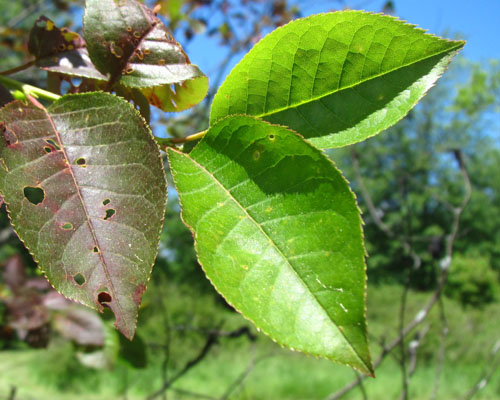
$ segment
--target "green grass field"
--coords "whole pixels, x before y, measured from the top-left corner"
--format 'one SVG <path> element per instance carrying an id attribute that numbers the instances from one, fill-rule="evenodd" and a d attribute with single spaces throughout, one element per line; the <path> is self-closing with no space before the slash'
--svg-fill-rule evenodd
<path id="1" fill-rule="evenodd" d="M 83 367 L 76 358 L 74 345 L 60 339 L 54 340 L 49 348 L 44 350 L 13 350 L 0 352 L 0 399 L 7 398 L 11 385 L 17 388 L 16 400 L 75 399 L 142 399 L 162 385 L 161 368 L 165 353 L 157 345 L 166 341 L 166 329 L 159 311 L 159 298 L 167 309 L 169 323 L 177 328 L 171 334 L 170 359 L 168 373 L 170 377 L 199 351 L 204 342 L 203 336 L 191 331 L 178 330 L 179 326 L 210 327 L 222 321 L 224 330 L 231 330 L 248 324 L 243 318 L 225 307 L 210 294 L 193 296 L 188 289 L 180 289 L 169 285 L 166 290 L 167 296 L 158 297 L 159 287 L 152 289 L 146 298 L 138 332 L 148 345 L 148 366 L 143 369 L 134 369 L 119 361 L 113 369 L 97 370 Z M 186 395 L 184 390 L 217 398 L 223 396 L 234 381 L 249 368 L 252 359 L 257 361 L 245 381 L 230 394 L 229 399 L 323 399 L 357 377 L 351 369 L 325 360 L 316 359 L 281 348 L 262 334 L 258 334 L 256 341 L 252 343 L 245 337 L 234 339 L 222 338 L 205 359 L 194 367 L 168 391 L 168 399 L 195 399 L 194 395 Z M 447 340 L 447 350 L 437 399 L 458 399 L 471 388 L 489 361 L 491 349 L 500 338 L 500 332 L 495 321 L 500 313 L 500 304 L 492 304 L 483 309 L 463 309 L 455 302 L 446 300 L 444 304 L 450 330 Z M 422 326 L 429 329 L 419 350 L 417 369 L 410 382 L 410 400 L 430 399 L 435 381 L 436 357 L 439 348 L 441 327 L 436 308 Z M 368 317 L 370 334 L 388 341 L 396 336 L 399 297 L 402 290 L 394 285 L 370 288 L 368 299 Z M 376 372 L 376 379 L 368 378 L 363 385 L 369 398 L 377 400 L 398 399 L 401 389 L 401 374 L 396 357 L 388 356 Z M 479 399 L 500 399 L 500 372 L 497 372 L 486 387 L 473 398 Z M 422 307 L 429 294 L 411 292 L 408 304 L 408 321 Z M 359 387 L 343 398 L 350 399 L 363 399 L 362 393 Z M 377 344 L 372 340 L 372 352 L 375 358 L 379 351 Z"/>

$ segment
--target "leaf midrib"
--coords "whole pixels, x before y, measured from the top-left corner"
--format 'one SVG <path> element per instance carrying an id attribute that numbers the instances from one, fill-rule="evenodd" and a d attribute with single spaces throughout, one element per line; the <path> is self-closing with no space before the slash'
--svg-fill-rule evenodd
<path id="1" fill-rule="evenodd" d="M 114 287 L 114 285 L 106 263 L 103 256 L 102 250 L 96 235 L 95 230 L 82 195 L 76 178 L 68 157 L 63 141 L 59 132 L 50 113 L 44 108 L 43 110 L 47 116 L 49 122 L 55 134 L 61 148 L 62 153 L 69 170 L 75 186 L 79 200 L 84 211 L 86 220 L 94 242 L 100 251 L 97 253 L 109 284 L 109 289 L 112 294 L 112 300 L 115 301 L 119 310 L 120 317 L 126 320 L 123 316 L 123 311 Z"/>
<path id="2" fill-rule="evenodd" d="M 319 101 L 324 98 L 360 85 L 366 82 L 380 78 L 393 72 L 401 69 L 406 68 L 439 55 L 444 55 L 457 50 L 463 46 L 463 42 L 458 42 L 455 46 L 443 51 L 436 52 L 427 56 L 402 65 L 396 68 L 393 68 L 383 72 L 358 81 L 355 83 L 328 92 L 322 95 L 310 98 L 304 101 L 278 108 L 269 112 L 256 115 L 255 116 L 259 118 L 264 118 L 281 112 L 300 107 L 300 106 Z M 266 91 L 266 99 L 268 97 Z"/>
<path id="3" fill-rule="evenodd" d="M 310 293 L 315 302 L 333 324 L 337 330 L 344 339 L 355 354 L 365 367 L 370 368 L 359 354 L 357 350 L 347 338 L 343 332 L 339 328 L 337 324 L 330 316 L 326 310 L 314 295 L 311 290 L 300 276 L 292 264 L 275 242 L 261 226 L 248 212 L 245 208 L 219 180 L 215 176 L 196 160 L 188 155 L 173 149 L 168 149 L 183 156 L 190 160 L 209 176 L 213 179 L 213 180 L 243 212 L 257 228 L 269 241 L 279 254 L 286 262 L 304 288 Z"/>

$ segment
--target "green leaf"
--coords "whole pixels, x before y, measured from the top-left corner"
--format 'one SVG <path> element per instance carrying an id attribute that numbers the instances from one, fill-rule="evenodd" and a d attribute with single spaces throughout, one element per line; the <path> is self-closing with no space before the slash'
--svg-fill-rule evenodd
<path id="1" fill-rule="evenodd" d="M 46 70 L 67 75 L 91 78 L 97 80 L 105 80 L 108 79 L 95 68 L 90 59 L 83 39 L 76 33 L 71 31 L 66 28 L 59 29 L 51 20 L 44 16 L 38 18 L 30 32 L 28 47 L 30 53 L 36 57 L 36 65 Z"/>
<path id="2" fill-rule="evenodd" d="M 182 111 L 200 102 L 206 95 L 208 88 L 208 79 L 197 66 L 192 64 L 180 45 L 175 40 L 159 18 L 150 10 L 135 0 L 87 0 L 84 21 L 84 34 L 90 57 L 100 72 L 109 75 L 109 86 L 120 80 L 121 84 L 129 87 L 140 88 L 151 103 L 165 111 Z"/>
<path id="3" fill-rule="evenodd" d="M 339 147 L 361 141 L 386 129 L 405 116 L 435 83 L 453 57 L 463 46 L 465 42 L 440 39 L 392 17 L 355 11 L 345 11 L 317 15 L 294 21 L 274 31 L 258 43 L 232 71 L 220 88 L 213 101 L 210 120 L 212 124 L 223 117 L 233 114 L 247 114 L 259 117 L 270 122 L 288 126 L 303 135 L 314 145 L 323 148 Z"/>
<path id="4" fill-rule="evenodd" d="M 144 121 L 128 102 L 104 92 L 64 96 L 45 110 L 39 103 L 26 105 L 18 101 L 9 104 L 0 110 L 1 131 L 0 144 L 0 191 L 5 200 L 13 226 L 53 286 L 65 296 L 98 310 L 108 307 L 115 313 L 117 327 L 127 338 L 132 338 L 136 327 L 137 311 L 156 256 L 165 207 L 166 185 L 162 162 L 157 145 Z"/>
<path id="5" fill-rule="evenodd" d="M 199 260 L 207 276 L 226 300 L 264 332 L 279 343 L 300 351 L 350 365 L 366 373 L 373 372 L 367 344 L 364 301 L 366 279 L 360 214 L 353 194 L 341 174 L 324 154 L 287 129 L 246 116 L 233 116 L 216 123 L 189 155 L 168 148 L 170 166 L 182 206 L 182 217 L 187 226 L 193 231 Z"/>

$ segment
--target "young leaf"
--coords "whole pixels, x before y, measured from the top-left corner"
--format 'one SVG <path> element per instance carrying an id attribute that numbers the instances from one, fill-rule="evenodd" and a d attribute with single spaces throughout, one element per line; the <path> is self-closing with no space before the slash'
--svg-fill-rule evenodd
<path id="1" fill-rule="evenodd" d="M 66 28 L 59 29 L 51 20 L 44 16 L 38 18 L 31 30 L 28 45 L 29 52 L 36 57 L 36 65 L 46 70 L 67 75 L 91 78 L 97 80 L 107 80 L 106 76 L 102 75 L 93 65 L 88 55 L 84 40 L 76 33 L 71 31 Z"/>
<path id="2" fill-rule="evenodd" d="M 64 96 L 45 110 L 39 103 L 26 105 L 18 101 L 9 104 L 0 110 L 1 131 L 0 144 L 0 191 L 5 200 L 13 226 L 53 286 L 66 297 L 102 311 L 104 307 L 110 307 L 116 317 L 116 326 L 127 338 L 132 338 L 135 330 L 138 308 L 155 259 L 165 209 L 166 187 L 163 165 L 157 145 L 143 120 L 128 102 L 103 92 Z"/>
<path id="3" fill-rule="evenodd" d="M 373 372 L 367 343 L 364 304 L 366 279 L 360 214 L 353 194 L 341 174 L 322 153 L 293 132 L 247 116 L 233 116 L 216 123 L 189 155 L 168 149 L 169 162 L 182 206 L 182 218 L 194 234 L 199 260 L 207 276 L 226 300 L 264 332 L 279 343 L 304 352 L 350 365 L 366 373 Z"/>
<path id="4" fill-rule="evenodd" d="M 99 71 L 109 75 L 109 86 L 120 80 L 121 84 L 130 87 L 140 88 L 151 103 L 165 111 L 180 111 L 195 105 L 205 97 L 208 89 L 208 79 L 190 60 L 168 30 L 154 13 L 136 0 L 87 0 L 84 21 L 84 35 L 90 56 Z"/>
<path id="5" fill-rule="evenodd" d="M 361 141 L 382 131 L 394 124 L 408 113 L 442 74 L 453 57 L 463 46 L 465 42 L 440 39 L 392 17 L 355 11 L 345 11 L 312 16 L 294 21 L 274 31 L 258 43 L 231 72 L 215 96 L 211 111 L 211 124 L 230 114 L 248 114 L 262 118 L 270 122 L 289 126 L 306 137 L 314 145 L 323 148 L 339 147 Z"/>

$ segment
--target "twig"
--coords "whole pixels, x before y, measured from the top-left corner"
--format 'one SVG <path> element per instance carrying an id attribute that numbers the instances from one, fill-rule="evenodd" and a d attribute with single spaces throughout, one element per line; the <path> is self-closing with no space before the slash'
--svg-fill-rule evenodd
<path id="1" fill-rule="evenodd" d="M 443 303 L 441 295 L 438 304 L 439 306 L 440 316 L 442 328 L 441 333 L 441 338 L 440 349 L 438 357 L 438 363 L 436 369 L 436 373 L 433 391 L 431 396 L 431 400 L 437 399 L 438 390 L 439 390 L 440 379 L 444 363 L 446 344 L 446 337 L 448 333 L 448 326 Z"/>
<path id="2" fill-rule="evenodd" d="M 402 379 L 402 392 L 400 398 L 402 400 L 408 400 L 409 381 L 409 377 L 408 372 L 406 366 L 406 356 L 404 340 L 400 340 L 400 350 L 401 356 L 399 364 L 401 369 Z M 399 330 L 401 336 L 403 334 L 404 328 L 406 308 L 408 293 L 410 286 L 410 271 L 408 271 L 407 276 L 405 280 L 405 284 L 401 299 L 400 314 L 400 323 Z"/>
<path id="3" fill-rule="evenodd" d="M 187 362 L 181 370 L 174 375 L 168 380 L 164 381 L 163 385 L 154 393 L 147 397 L 147 400 L 152 400 L 162 395 L 166 390 L 170 388 L 172 384 L 188 372 L 193 367 L 203 360 L 208 354 L 213 346 L 218 343 L 218 338 L 222 337 L 235 338 L 245 335 L 252 337 L 254 336 L 249 333 L 248 327 L 243 327 L 234 331 L 228 332 L 221 331 L 217 329 L 208 332 L 205 344 L 196 357 Z"/>
<path id="4" fill-rule="evenodd" d="M 353 163 L 353 170 L 362 195 L 371 217 L 378 228 L 384 232 L 389 238 L 395 238 L 396 236 L 392 229 L 382 221 L 378 214 L 374 204 L 361 176 L 358 158 L 358 155 L 353 145 L 351 151 L 351 156 Z M 403 249 L 409 254 L 413 261 L 413 269 L 419 269 L 421 265 L 421 259 L 415 251 L 406 237 L 402 237 L 401 241 Z"/>
<path id="5" fill-rule="evenodd" d="M 2 71 L 0 71 L 0 75 L 11 75 L 24 70 L 34 65 L 36 61 L 37 60 L 32 60 L 20 66 L 8 70 Z"/>
<path id="6" fill-rule="evenodd" d="M 458 165 L 464 182 L 464 195 L 461 204 L 454 209 L 452 226 L 446 242 L 445 255 L 440 264 L 441 272 L 437 287 L 424 307 L 419 311 L 411 322 L 400 332 L 399 336 L 382 349 L 381 353 L 374 363 L 374 368 L 378 367 L 389 353 L 414 329 L 423 322 L 433 307 L 439 299 L 447 279 L 448 272 L 452 259 L 454 242 L 457 234 L 462 213 L 470 199 L 471 193 L 471 185 L 464 161 L 463 154 L 460 150 L 453 150 Z M 333 393 L 326 398 L 329 400 L 339 399 L 361 383 L 367 377 L 363 375 L 359 377 L 336 392 Z"/>
<path id="7" fill-rule="evenodd" d="M 351 158 L 353 162 L 353 168 L 356 179 L 357 182 L 370 214 L 374 222 L 380 230 L 382 230 L 389 238 L 393 238 L 395 236 L 393 231 L 382 221 L 377 212 L 371 197 L 367 189 L 361 176 L 358 158 L 358 155 L 356 151 L 354 145 L 351 148 Z"/>
<path id="8" fill-rule="evenodd" d="M 218 400 L 227 400 L 234 391 L 242 386 L 244 382 L 253 371 L 256 365 L 266 359 L 273 356 L 273 354 L 268 354 L 255 359 L 255 346 L 252 344 L 251 349 L 252 356 L 248 366 L 234 381 L 228 388 L 224 394 Z"/>
<path id="9" fill-rule="evenodd" d="M 489 382 L 500 366 L 500 357 L 498 355 L 500 348 L 500 339 L 493 348 L 491 355 L 491 361 L 487 364 L 490 368 L 486 367 L 474 385 L 460 400 L 470 400 L 476 393 L 484 388 Z"/>
<path id="10" fill-rule="evenodd" d="M 162 387 L 151 395 L 147 397 L 147 400 L 151 400 L 156 398 L 160 396 L 176 381 L 184 375 L 193 367 L 203 360 L 209 352 L 212 347 L 216 344 L 217 340 L 217 336 L 213 335 L 209 335 L 203 347 L 196 357 L 187 362 L 183 368 L 176 374 L 171 378 L 163 383 Z"/>
<path id="11" fill-rule="evenodd" d="M 359 383 L 359 388 L 361 392 L 363 400 L 368 400 L 368 396 L 365 388 L 363 382 L 363 380 L 362 379 Z M 360 378 L 361 374 L 357 371 L 355 371 L 357 378 Z"/>
<path id="12" fill-rule="evenodd" d="M 409 343 L 409 352 L 410 358 L 408 372 L 409 376 L 412 377 L 416 369 L 417 363 L 418 348 L 419 348 L 423 340 L 430 329 L 430 325 L 426 325 L 422 330 L 418 331 L 415 335 L 414 339 Z"/>
<path id="13" fill-rule="evenodd" d="M 15 386 L 11 386 L 11 389 L 9 395 L 8 400 L 15 400 L 16 395 L 17 391 L 17 387 Z"/>

